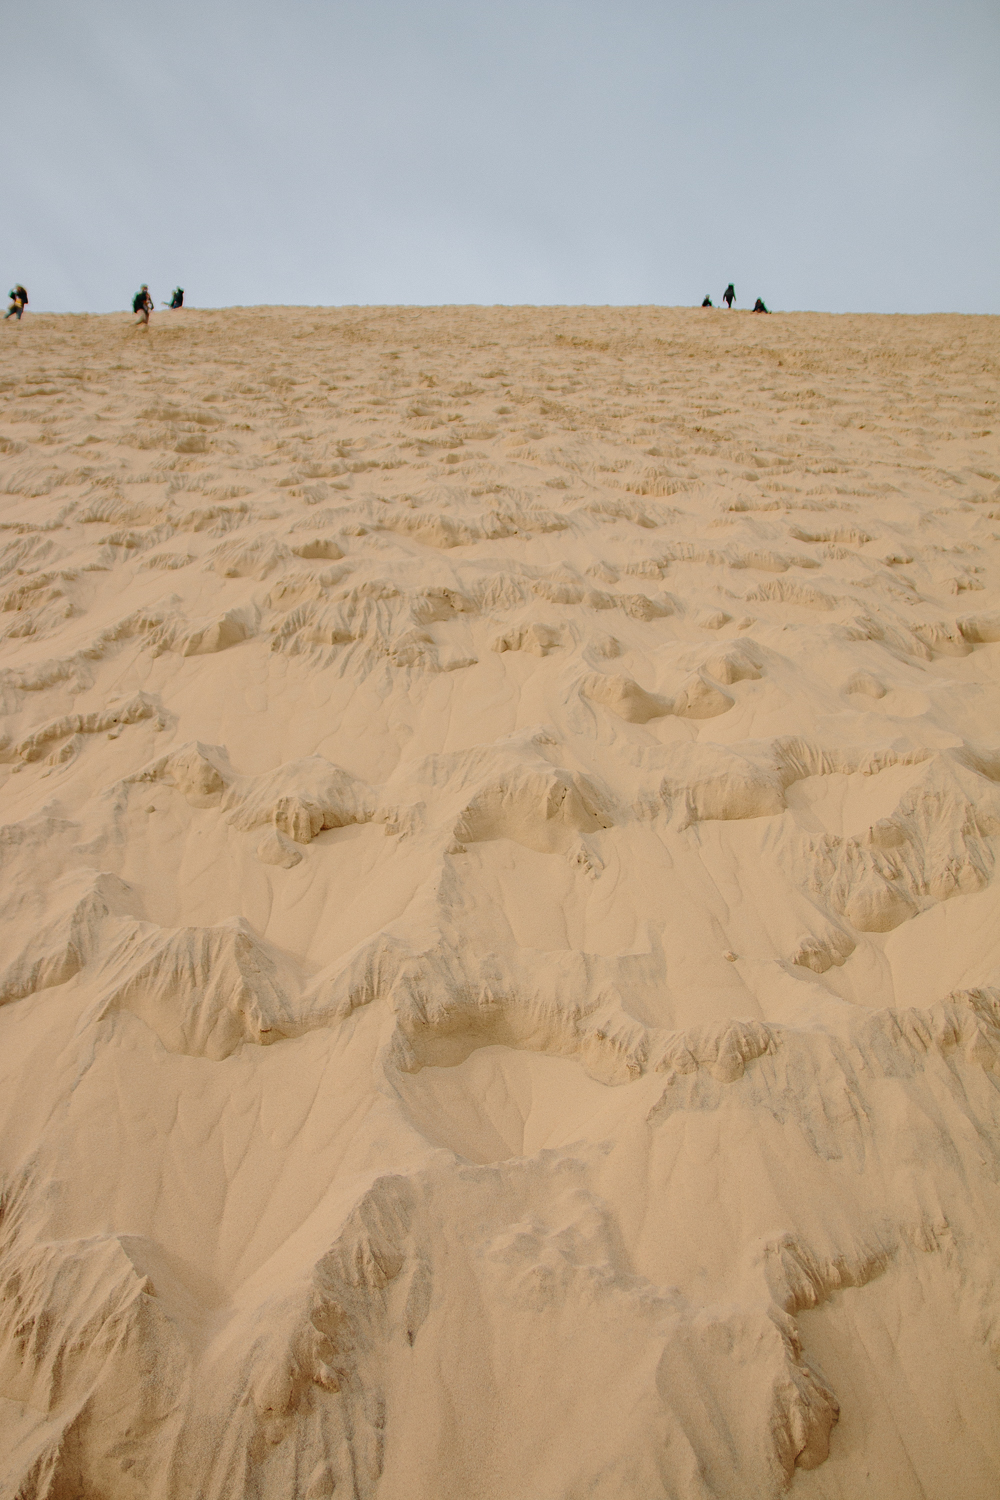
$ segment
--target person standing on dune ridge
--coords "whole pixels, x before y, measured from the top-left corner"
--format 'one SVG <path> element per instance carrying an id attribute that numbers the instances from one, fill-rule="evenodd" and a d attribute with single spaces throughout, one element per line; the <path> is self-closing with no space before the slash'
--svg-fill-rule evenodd
<path id="1" fill-rule="evenodd" d="M 143 324 L 148 326 L 150 313 L 153 309 L 154 305 L 149 293 L 147 284 L 143 284 L 133 299 L 133 313 L 139 315 Z"/>
<path id="2" fill-rule="evenodd" d="M 727 287 L 723 295 L 723 300 L 726 304 L 727 308 L 731 310 L 735 297 L 734 283 L 730 283 Z"/>
<path id="3" fill-rule="evenodd" d="M 5 316 L 5 321 L 13 316 L 20 322 L 24 308 L 28 303 L 28 295 L 23 285 L 17 284 L 9 293 L 11 300 L 11 306 Z"/>

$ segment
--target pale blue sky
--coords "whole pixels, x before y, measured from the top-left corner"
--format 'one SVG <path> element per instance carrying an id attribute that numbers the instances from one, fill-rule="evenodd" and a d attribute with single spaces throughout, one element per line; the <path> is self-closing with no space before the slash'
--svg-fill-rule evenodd
<path id="1" fill-rule="evenodd" d="M 695 303 L 735 280 L 739 304 L 838 311 L 1000 313 L 1000 4 L 995 0 L 624 0 L 286 0 L 276 7 L 257 0 L 0 0 L 4 53 L 0 116 L 5 164 L 0 276 L 27 284 L 33 309 L 101 311 L 125 307 L 142 280 L 160 302 L 179 281 L 195 306 L 264 303 Z"/>

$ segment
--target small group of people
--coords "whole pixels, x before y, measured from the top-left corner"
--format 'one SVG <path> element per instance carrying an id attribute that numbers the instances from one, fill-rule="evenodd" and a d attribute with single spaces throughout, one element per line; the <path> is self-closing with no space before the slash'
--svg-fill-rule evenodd
<path id="1" fill-rule="evenodd" d="M 11 300 L 11 305 L 4 320 L 14 317 L 20 322 L 24 308 L 28 305 L 28 293 L 22 285 L 18 284 L 8 294 Z"/>
<path id="2" fill-rule="evenodd" d="M 734 283 L 729 283 L 722 297 L 722 301 L 726 304 L 727 309 L 731 310 L 735 299 Z M 762 299 L 758 296 L 752 312 L 759 313 L 770 313 Z M 710 308 L 714 306 L 710 295 L 706 295 L 701 306 Z"/>
<path id="3" fill-rule="evenodd" d="M 150 313 L 154 310 L 154 304 L 149 292 L 147 284 L 143 284 L 133 299 L 133 313 L 137 315 L 142 323 L 148 325 Z M 28 294 L 23 285 L 17 284 L 9 293 L 11 305 L 3 321 L 13 317 L 20 321 L 24 309 L 28 304 Z M 160 305 L 174 309 L 183 308 L 184 288 L 176 287 L 169 302 Z"/>
<path id="4" fill-rule="evenodd" d="M 138 320 L 144 325 L 148 325 L 150 313 L 154 310 L 154 303 L 150 295 L 147 284 L 144 283 L 133 299 L 133 313 L 138 315 Z M 160 304 L 173 310 L 183 307 L 184 289 L 177 287 L 174 291 L 170 302 Z"/>

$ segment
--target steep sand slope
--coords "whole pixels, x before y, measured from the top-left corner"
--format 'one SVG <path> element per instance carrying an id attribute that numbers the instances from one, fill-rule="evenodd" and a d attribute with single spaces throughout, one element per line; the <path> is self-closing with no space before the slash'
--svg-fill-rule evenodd
<path id="1" fill-rule="evenodd" d="M 0 1494 L 24 1500 L 710 1500 L 994 1499 L 1000 1471 L 1000 898 L 995 863 L 1000 816 L 1000 342 L 995 319 L 778 317 L 652 309 L 261 310 L 157 316 L 147 334 L 120 318 L 32 318 L 0 339 L 0 687 L 3 703 L 0 923 Z"/>

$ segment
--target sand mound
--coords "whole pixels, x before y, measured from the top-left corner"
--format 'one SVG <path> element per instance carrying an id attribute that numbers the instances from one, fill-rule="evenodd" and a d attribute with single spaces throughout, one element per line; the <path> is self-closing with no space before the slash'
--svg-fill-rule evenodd
<path id="1" fill-rule="evenodd" d="M 0 851 L 0 1493 L 22 1500 L 656 1500 L 993 1499 L 1000 1470 L 996 1199 L 1000 1154 L 1000 447 L 997 332 L 989 319 L 770 318 L 650 309 L 260 310 L 160 316 L 143 332 L 124 319 L 34 317 L 0 339 L 5 411 L 0 428 Z"/>

